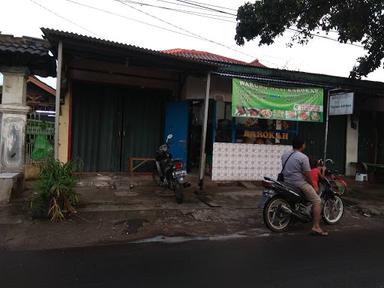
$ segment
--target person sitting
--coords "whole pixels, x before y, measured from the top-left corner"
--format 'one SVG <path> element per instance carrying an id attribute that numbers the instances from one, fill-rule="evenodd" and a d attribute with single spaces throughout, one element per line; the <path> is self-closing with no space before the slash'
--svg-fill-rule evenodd
<path id="1" fill-rule="evenodd" d="M 284 178 L 287 183 L 297 187 L 303 192 L 308 200 L 312 203 L 313 223 L 311 233 L 315 235 L 327 236 L 329 234 L 323 230 L 320 226 L 321 212 L 321 199 L 317 193 L 315 189 L 315 185 L 312 180 L 311 173 L 311 169 L 308 156 L 303 153 L 306 147 L 306 142 L 297 136 L 293 141 L 292 145 L 294 150 L 288 151 L 282 155 L 282 162 L 284 167 L 283 172 Z"/>
<path id="2" fill-rule="evenodd" d="M 325 169 L 320 160 L 310 159 L 311 175 L 313 185 L 316 192 L 321 195 L 321 184 L 319 183 L 319 179 L 325 176 Z"/>

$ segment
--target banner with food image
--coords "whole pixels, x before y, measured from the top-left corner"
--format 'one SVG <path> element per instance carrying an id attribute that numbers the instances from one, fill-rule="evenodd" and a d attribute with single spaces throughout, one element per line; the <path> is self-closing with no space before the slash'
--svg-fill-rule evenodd
<path id="1" fill-rule="evenodd" d="M 323 89 L 319 88 L 281 88 L 265 86 L 249 81 L 238 79 L 233 79 L 232 98 L 232 117 L 245 117 L 294 121 L 323 122 Z"/>

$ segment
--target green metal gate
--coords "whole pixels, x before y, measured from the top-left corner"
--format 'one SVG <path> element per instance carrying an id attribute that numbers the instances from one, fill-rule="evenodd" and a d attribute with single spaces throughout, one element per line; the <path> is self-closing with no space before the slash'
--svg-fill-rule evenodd
<path id="1" fill-rule="evenodd" d="M 36 143 L 36 139 L 40 136 L 46 137 L 47 140 L 53 147 L 54 143 L 54 137 L 55 129 L 54 122 L 50 121 L 45 121 L 37 119 L 34 119 L 34 114 L 30 114 L 27 120 L 26 127 L 25 155 L 25 164 L 38 164 L 46 159 L 39 160 L 35 160 L 32 156 L 34 148 Z"/>
<path id="2" fill-rule="evenodd" d="M 73 87 L 72 115 L 72 136 L 71 155 L 72 159 L 80 159 L 83 163 L 84 170 L 89 172 L 104 171 L 116 172 L 128 170 L 128 157 L 153 157 L 156 150 L 162 139 L 164 117 L 165 101 L 170 92 L 161 90 L 143 89 L 129 87 L 104 85 L 78 82 Z"/>

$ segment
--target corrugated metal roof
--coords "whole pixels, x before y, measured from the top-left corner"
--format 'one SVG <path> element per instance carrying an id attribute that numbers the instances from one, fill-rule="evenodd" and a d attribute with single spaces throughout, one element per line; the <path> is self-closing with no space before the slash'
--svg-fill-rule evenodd
<path id="1" fill-rule="evenodd" d="M 208 52 L 202 51 L 181 49 L 159 50 L 155 50 L 124 43 L 117 42 L 70 32 L 63 31 L 47 28 L 41 28 L 41 29 L 45 36 L 51 43 L 59 40 L 68 39 L 81 41 L 89 43 L 98 44 L 102 46 L 127 50 L 155 56 L 165 57 L 169 59 L 192 63 L 196 63 L 209 65 L 215 67 L 225 66 L 229 64 L 236 64 L 255 67 L 266 67 L 260 63 L 258 59 L 256 59 L 250 63 L 245 62 L 231 58 Z"/>
<path id="2" fill-rule="evenodd" d="M 303 82 L 307 84 L 314 84 L 326 87 L 344 87 L 361 89 L 365 89 L 369 92 L 384 94 L 384 83 L 372 81 L 351 79 L 346 77 L 342 77 L 320 74 L 270 68 L 263 66 L 253 65 L 257 63 L 246 63 L 226 57 L 222 58 L 217 58 L 213 56 L 221 56 L 212 53 L 210 58 L 206 53 L 205 57 L 200 57 L 183 55 L 174 50 L 175 53 L 167 53 L 163 51 L 152 50 L 136 46 L 82 35 L 74 33 L 45 28 L 41 28 L 44 34 L 54 47 L 59 40 L 74 40 L 76 45 L 77 41 L 90 44 L 99 44 L 98 47 L 116 48 L 124 54 L 128 52 L 134 52 L 143 56 L 156 56 L 156 59 L 169 60 L 174 60 L 176 64 L 188 63 L 202 65 L 195 67 L 208 69 L 213 72 L 215 71 L 226 76 L 237 77 L 257 77 L 265 81 L 269 81 L 270 79 L 279 80 L 283 82 L 294 82 L 298 83 Z"/>
<path id="3" fill-rule="evenodd" d="M 62 38 L 67 38 L 77 40 L 86 41 L 91 43 L 95 43 L 107 46 L 127 49 L 154 54 L 160 54 L 159 51 L 149 49 L 140 47 L 133 45 L 122 43 L 104 39 L 88 36 L 71 32 L 64 31 L 47 28 L 41 28 L 41 29 L 45 36 L 48 40 Z"/>
<path id="4" fill-rule="evenodd" d="M 382 82 L 366 80 L 355 79 L 344 77 L 322 74 L 311 73 L 299 71 L 295 71 L 279 69 L 263 67 L 255 67 L 240 65 L 229 65 L 225 67 L 220 67 L 213 73 L 221 76 L 233 78 L 234 77 L 266 82 L 294 85 L 295 83 L 299 85 L 308 85 L 321 86 L 325 88 L 340 88 L 363 91 L 367 94 L 376 94 L 384 96 L 384 83 Z"/>
<path id="5" fill-rule="evenodd" d="M 214 63 L 210 61 L 204 59 L 190 58 L 164 53 L 161 51 L 140 47 L 133 45 L 112 41 L 83 35 L 71 32 L 67 32 L 63 31 L 46 28 L 41 28 L 43 34 L 53 45 L 55 41 L 67 39 L 72 40 L 76 40 L 92 44 L 97 44 L 104 47 L 115 48 L 127 51 L 131 51 L 143 54 L 161 57 L 165 59 L 181 61 L 181 62 L 190 63 L 200 64 L 212 66 L 218 66 L 218 63 Z"/>
<path id="6" fill-rule="evenodd" d="M 253 61 L 249 63 L 235 59 L 216 54 L 205 51 L 193 50 L 176 48 L 176 49 L 163 50 L 162 52 L 168 54 L 184 57 L 192 59 L 203 60 L 211 62 L 216 62 L 230 64 L 236 64 L 253 66 L 258 67 L 265 67 L 264 65 L 260 63 L 258 59 L 256 59 Z"/>

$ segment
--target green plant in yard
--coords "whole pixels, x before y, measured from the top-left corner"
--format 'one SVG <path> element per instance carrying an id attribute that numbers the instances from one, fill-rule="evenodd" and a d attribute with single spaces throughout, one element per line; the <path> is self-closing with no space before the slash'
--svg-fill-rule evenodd
<path id="1" fill-rule="evenodd" d="M 76 163 L 72 161 L 65 163 L 61 163 L 60 161 L 49 158 L 42 166 L 39 179 L 38 179 L 36 187 L 37 191 L 31 201 L 31 206 L 33 217 L 49 217 L 53 221 L 62 221 L 67 213 L 76 213 L 75 206 L 78 205 L 79 201 L 78 193 L 74 191 L 76 180 L 73 173 L 77 167 Z"/>

